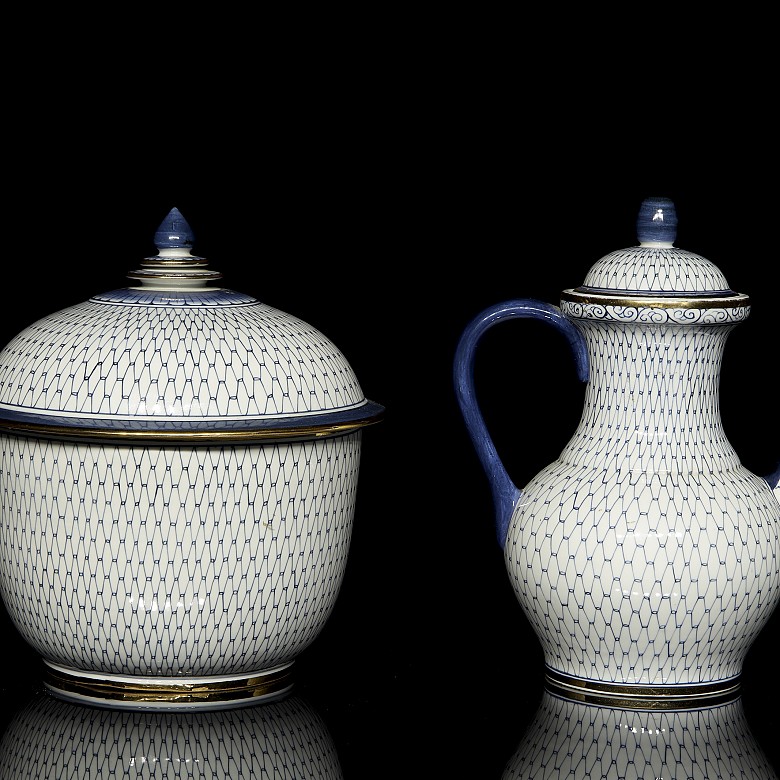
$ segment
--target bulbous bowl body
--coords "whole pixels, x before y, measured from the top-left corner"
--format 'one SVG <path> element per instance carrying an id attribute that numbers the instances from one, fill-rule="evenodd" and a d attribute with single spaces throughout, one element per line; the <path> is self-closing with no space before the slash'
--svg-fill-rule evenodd
<path id="1" fill-rule="evenodd" d="M 362 433 L 308 441 L 249 446 L 141 447 L 0 436 L 0 465 L 4 480 L 0 527 L 0 591 L 19 633 L 51 664 L 76 672 L 167 678 L 242 675 L 286 666 L 315 639 L 331 612 L 340 587 L 349 547 L 354 513 Z"/>

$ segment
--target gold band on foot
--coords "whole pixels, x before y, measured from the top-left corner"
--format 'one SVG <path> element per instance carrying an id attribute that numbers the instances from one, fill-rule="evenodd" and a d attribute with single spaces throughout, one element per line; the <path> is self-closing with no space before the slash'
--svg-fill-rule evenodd
<path id="1" fill-rule="evenodd" d="M 207 708 L 235 706 L 282 695 L 293 686 L 293 671 L 292 664 L 265 672 L 259 672 L 249 675 L 186 678 L 107 675 L 80 672 L 45 663 L 44 684 L 54 693 L 73 699 L 104 704 L 108 706 L 151 708 Z"/>
<path id="2" fill-rule="evenodd" d="M 575 677 L 547 668 L 545 672 L 545 684 L 549 691 L 561 697 L 592 704 L 601 704 L 613 707 L 660 710 L 705 707 L 726 703 L 739 697 L 740 693 L 739 677 L 709 683 L 656 685 L 613 683 Z"/>

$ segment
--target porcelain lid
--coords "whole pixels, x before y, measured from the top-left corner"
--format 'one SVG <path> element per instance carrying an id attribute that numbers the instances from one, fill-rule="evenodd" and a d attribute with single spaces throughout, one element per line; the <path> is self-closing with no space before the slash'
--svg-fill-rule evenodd
<path id="1" fill-rule="evenodd" d="M 147 258 L 128 277 L 140 284 L 103 293 L 43 318 L 23 330 L 0 351 L 0 430 L 21 434 L 99 439 L 108 437 L 159 442 L 309 438 L 343 433 L 377 421 L 385 409 L 365 397 L 353 370 L 336 344 L 306 322 L 244 294 L 214 284 L 222 275 L 208 268 L 206 259 L 192 254 L 193 232 L 177 208 L 172 209 L 155 234 L 158 256 Z"/>
<path id="2" fill-rule="evenodd" d="M 581 287 L 576 288 L 576 292 L 609 295 L 652 297 L 728 297 L 737 295 L 730 287 L 725 277 L 713 263 L 697 254 L 675 247 L 678 220 L 674 203 L 670 199 L 652 197 L 642 201 L 637 220 L 638 245 L 612 252 L 599 260 L 590 268 Z"/>

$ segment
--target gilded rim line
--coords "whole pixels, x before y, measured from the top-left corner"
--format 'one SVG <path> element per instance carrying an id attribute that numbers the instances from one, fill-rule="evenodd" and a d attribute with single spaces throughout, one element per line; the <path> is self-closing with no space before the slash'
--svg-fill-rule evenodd
<path id="1" fill-rule="evenodd" d="M 746 308 L 751 306 L 749 296 L 739 293 L 734 293 L 730 295 L 701 297 L 681 295 L 655 296 L 650 293 L 641 293 L 621 292 L 617 294 L 595 292 L 584 288 L 564 290 L 561 294 L 561 300 L 575 303 L 634 308 L 692 309 L 727 308 Z"/>
<path id="2" fill-rule="evenodd" d="M 42 415 L 21 415 L 0 417 L 0 433 L 23 436 L 97 442 L 186 445 L 217 445 L 237 443 L 267 443 L 318 439 L 348 435 L 364 427 L 375 424 L 383 419 L 385 410 L 383 406 L 368 401 L 368 408 L 360 415 L 350 414 L 349 418 L 329 422 L 327 418 L 336 416 L 328 413 L 318 415 L 326 421 L 305 424 L 299 416 L 286 426 L 287 418 L 271 418 L 256 421 L 248 420 L 233 427 L 226 427 L 224 419 L 212 422 L 187 420 L 172 422 L 163 418 L 141 421 L 108 418 L 117 426 L 100 425 L 98 420 L 89 420 L 90 424 L 67 424 L 42 421 Z"/>
<path id="3" fill-rule="evenodd" d="M 99 679 L 70 674 L 60 669 L 55 669 L 47 665 L 45 671 L 45 681 L 49 687 L 66 695 L 70 694 L 78 697 L 129 704 L 148 705 L 160 704 L 165 705 L 218 704 L 244 701 L 278 695 L 291 687 L 293 683 L 293 667 L 289 666 L 281 670 L 239 679 L 189 682 L 184 678 L 160 678 L 159 682 L 145 682 L 143 677 L 136 681 Z"/>
<path id="4" fill-rule="evenodd" d="M 379 422 L 380 417 L 370 419 L 330 425 L 300 426 L 281 429 L 219 430 L 214 431 L 178 430 L 141 430 L 94 428 L 82 428 L 0 420 L 0 433 L 50 438 L 98 441 L 111 440 L 118 442 L 133 442 L 155 444 L 219 444 L 285 441 L 307 439 L 319 439 L 348 434 L 362 428 Z"/>

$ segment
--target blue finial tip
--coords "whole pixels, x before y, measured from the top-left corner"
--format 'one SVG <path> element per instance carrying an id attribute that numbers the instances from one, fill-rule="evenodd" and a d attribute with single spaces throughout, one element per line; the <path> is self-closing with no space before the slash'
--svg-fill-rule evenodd
<path id="1" fill-rule="evenodd" d="M 194 240 L 194 236 L 191 228 L 178 209 L 174 206 L 155 232 L 154 241 L 155 245 L 158 249 L 169 248 L 191 248 Z"/>
<path id="2" fill-rule="evenodd" d="M 637 235 L 640 243 L 655 242 L 661 242 L 674 243 L 677 236 L 677 215 L 673 201 L 667 198 L 652 197 L 646 199 L 642 202 L 637 220 Z"/>

